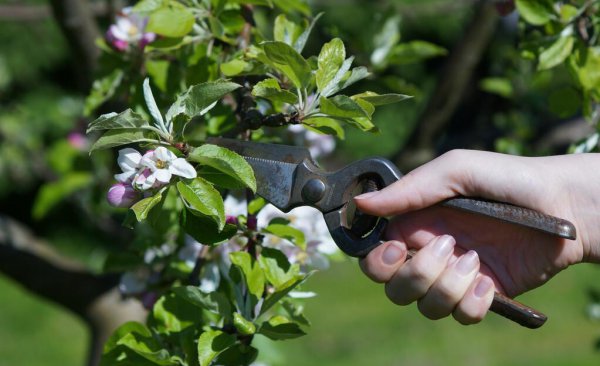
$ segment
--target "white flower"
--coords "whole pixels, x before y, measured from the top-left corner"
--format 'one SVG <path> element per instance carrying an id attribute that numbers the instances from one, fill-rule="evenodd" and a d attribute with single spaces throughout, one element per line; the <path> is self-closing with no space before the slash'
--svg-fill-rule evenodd
<path id="1" fill-rule="evenodd" d="M 307 147 L 310 152 L 312 157 L 316 159 L 317 158 L 328 155 L 334 151 L 336 145 L 335 138 L 329 135 L 317 133 L 313 131 L 308 130 L 301 125 L 297 124 L 298 125 L 290 125 L 287 130 L 291 132 L 295 144 L 298 145 Z"/>
<path id="2" fill-rule="evenodd" d="M 106 35 L 108 41 L 114 48 L 120 51 L 126 51 L 132 46 L 136 46 L 140 48 L 144 48 L 149 43 L 156 39 L 156 34 L 149 32 L 144 32 L 149 18 L 139 16 L 133 12 L 131 7 L 126 7 L 117 15 L 115 24 L 111 25 Z"/>
<path id="3" fill-rule="evenodd" d="M 173 152 L 162 146 L 160 146 L 151 153 L 143 156 L 140 163 L 143 167 L 147 167 L 150 171 L 148 175 L 140 174 L 143 178 L 141 182 L 136 182 L 141 189 L 147 189 L 151 187 L 156 183 L 163 184 L 167 184 L 171 179 L 173 174 L 188 179 L 196 178 L 197 173 L 193 166 L 187 162 L 184 158 L 178 158 Z"/>
<path id="4" fill-rule="evenodd" d="M 142 159 L 142 155 L 134 149 L 130 148 L 126 148 L 120 150 L 118 155 L 117 162 L 119 166 L 123 172 L 114 176 L 116 180 L 122 183 L 130 183 L 141 167 L 140 163 Z"/>
<path id="5" fill-rule="evenodd" d="M 142 293 L 146 289 L 148 281 L 150 277 L 150 273 L 146 268 L 142 268 L 134 271 L 125 272 L 122 276 L 118 287 L 121 293 L 125 295 L 134 295 Z"/>

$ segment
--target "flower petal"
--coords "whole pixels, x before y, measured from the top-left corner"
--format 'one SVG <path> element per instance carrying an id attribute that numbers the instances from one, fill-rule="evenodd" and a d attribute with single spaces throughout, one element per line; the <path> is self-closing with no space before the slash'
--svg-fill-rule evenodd
<path id="1" fill-rule="evenodd" d="M 142 157 L 140 153 L 134 149 L 130 148 L 120 149 L 117 161 L 119 166 L 124 172 L 133 170 L 137 170 L 139 168 Z"/>
<path id="2" fill-rule="evenodd" d="M 183 158 L 177 158 L 171 162 L 169 166 L 169 171 L 173 174 L 189 179 L 196 178 L 197 173 L 194 167 L 190 164 Z"/>
<path id="3" fill-rule="evenodd" d="M 129 183 L 133 178 L 136 174 L 136 171 L 134 170 L 129 170 L 119 174 L 115 174 L 114 177 L 118 182 L 125 183 Z"/>
<path id="4" fill-rule="evenodd" d="M 169 170 L 165 169 L 156 169 L 152 174 L 151 176 L 154 176 L 158 182 L 165 183 L 169 183 L 170 180 L 172 176 L 172 174 Z"/>
<path id="5" fill-rule="evenodd" d="M 159 147 L 155 149 L 154 154 L 156 158 L 157 159 L 166 162 L 170 162 L 176 159 L 177 159 L 176 155 L 172 152 L 163 146 L 159 146 Z"/>

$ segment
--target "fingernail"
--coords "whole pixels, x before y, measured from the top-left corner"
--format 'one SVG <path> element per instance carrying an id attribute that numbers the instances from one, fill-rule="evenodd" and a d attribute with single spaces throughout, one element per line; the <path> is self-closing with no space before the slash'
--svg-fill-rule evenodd
<path id="1" fill-rule="evenodd" d="M 462 256 L 461 256 L 456 264 L 456 269 L 459 274 L 466 275 L 472 272 L 476 267 L 478 263 L 478 254 L 474 251 L 471 250 Z"/>
<path id="2" fill-rule="evenodd" d="M 476 297 L 481 298 L 485 296 L 492 288 L 494 286 L 493 282 L 490 278 L 486 277 L 481 277 L 481 278 L 475 287 L 473 292 Z"/>
<path id="3" fill-rule="evenodd" d="M 360 195 L 353 197 L 356 199 L 361 200 L 371 198 L 379 194 L 381 192 L 377 191 L 372 191 L 374 192 L 370 192 L 364 193 Z"/>
<path id="4" fill-rule="evenodd" d="M 395 242 L 391 242 L 384 251 L 382 255 L 382 260 L 384 264 L 388 265 L 392 265 L 398 262 L 404 253 L 404 249 L 400 243 Z"/>
<path id="5" fill-rule="evenodd" d="M 448 235 L 439 236 L 434 244 L 434 252 L 438 257 L 443 258 L 447 257 L 453 250 L 454 245 L 455 241 L 453 237 Z"/>

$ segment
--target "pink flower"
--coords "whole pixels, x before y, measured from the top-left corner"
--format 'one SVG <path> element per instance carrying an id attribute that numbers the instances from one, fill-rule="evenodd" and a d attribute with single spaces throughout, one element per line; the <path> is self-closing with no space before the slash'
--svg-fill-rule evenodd
<path id="1" fill-rule="evenodd" d="M 144 32 L 148 21 L 147 17 L 142 17 L 137 14 L 133 13 L 131 7 L 124 8 L 117 16 L 115 23 L 110 26 L 106 34 L 107 41 L 117 50 L 123 52 L 128 51 L 131 47 L 135 47 L 142 49 L 148 44 L 156 39 L 156 34 L 149 32 Z"/>
<path id="2" fill-rule="evenodd" d="M 110 187 L 107 193 L 107 200 L 110 205 L 115 207 L 128 208 L 135 202 L 139 199 L 139 194 L 131 185 L 119 182 Z"/>
<path id="3" fill-rule="evenodd" d="M 79 132 L 72 132 L 68 134 L 67 140 L 70 146 L 71 146 L 77 150 L 81 151 L 85 151 L 88 149 L 89 143 L 89 142 L 86 136 Z"/>

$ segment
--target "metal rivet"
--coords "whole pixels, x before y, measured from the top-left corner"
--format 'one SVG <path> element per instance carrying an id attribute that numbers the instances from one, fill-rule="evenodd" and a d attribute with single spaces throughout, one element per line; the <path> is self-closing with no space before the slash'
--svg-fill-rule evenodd
<path id="1" fill-rule="evenodd" d="M 323 198 L 326 190 L 326 186 L 321 180 L 317 179 L 310 179 L 304 186 L 302 190 L 302 196 L 305 201 L 312 203 L 316 202 Z"/>

